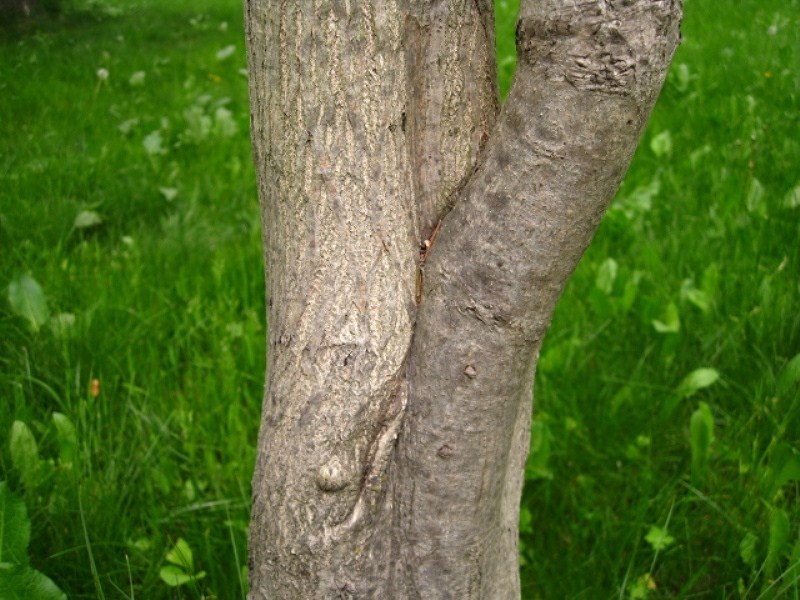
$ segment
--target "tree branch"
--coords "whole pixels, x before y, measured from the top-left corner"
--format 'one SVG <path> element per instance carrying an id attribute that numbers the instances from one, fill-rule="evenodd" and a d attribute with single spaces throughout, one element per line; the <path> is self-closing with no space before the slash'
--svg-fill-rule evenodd
<path id="1" fill-rule="evenodd" d="M 419 310 L 409 372 L 409 407 L 398 458 L 397 483 L 402 507 L 410 513 L 404 524 L 415 588 L 422 597 L 436 597 L 434 590 L 452 590 L 452 598 L 519 598 L 518 585 L 515 581 L 518 505 L 529 434 L 530 396 L 536 356 L 560 294 L 583 253 L 628 166 L 679 39 L 680 2 L 676 0 L 599 0 L 576 2 L 550 0 L 523 3 L 518 30 L 518 75 L 480 164 L 443 226 L 426 262 L 423 301 Z"/>

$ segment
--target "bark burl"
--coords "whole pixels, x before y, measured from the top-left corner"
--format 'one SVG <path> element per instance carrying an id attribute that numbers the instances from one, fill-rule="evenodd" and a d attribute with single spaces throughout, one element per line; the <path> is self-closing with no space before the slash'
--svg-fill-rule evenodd
<path id="1" fill-rule="evenodd" d="M 680 0 L 523 0 L 517 30 L 518 68 L 508 100 L 499 111 L 495 72 L 493 11 L 490 0 L 246 0 L 253 144 L 260 189 L 268 282 L 269 368 L 253 487 L 254 499 L 250 537 L 251 599 L 518 599 L 518 508 L 529 441 L 532 384 L 538 353 L 555 304 L 624 175 L 679 40 Z"/>

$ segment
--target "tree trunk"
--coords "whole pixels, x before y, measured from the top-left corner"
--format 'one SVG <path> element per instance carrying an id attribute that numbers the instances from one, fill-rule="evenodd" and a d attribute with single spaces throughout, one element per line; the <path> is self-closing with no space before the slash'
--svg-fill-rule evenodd
<path id="1" fill-rule="evenodd" d="M 251 599 L 518 599 L 518 504 L 528 447 L 534 365 L 555 304 L 624 175 L 679 39 L 681 0 L 523 0 L 517 32 L 518 69 L 510 95 L 498 118 L 492 3 L 485 0 L 246 0 L 254 156 L 259 177 L 268 277 L 269 371 L 254 480 L 250 548 Z"/>

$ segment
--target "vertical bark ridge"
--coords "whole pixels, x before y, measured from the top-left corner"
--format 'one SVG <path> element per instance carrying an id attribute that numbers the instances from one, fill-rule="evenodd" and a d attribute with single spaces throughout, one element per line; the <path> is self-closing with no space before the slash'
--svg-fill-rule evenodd
<path id="1" fill-rule="evenodd" d="M 478 156 L 494 125 L 499 106 L 496 78 L 493 4 L 484 0 L 411 0 L 406 33 L 407 64 L 410 91 L 407 119 L 418 209 L 418 230 L 420 240 L 427 239 L 437 222 L 452 206 L 455 196 L 471 174 Z"/>
<path id="2" fill-rule="evenodd" d="M 400 122 L 407 95 L 401 45 L 401 11 L 396 1 L 334 2 L 327 0 L 246 2 L 250 68 L 264 76 L 250 78 L 255 159 L 258 163 L 269 284 L 270 368 L 255 477 L 251 542 L 251 595 L 255 598 L 328 598 L 339 587 L 346 592 L 348 582 L 323 581 L 336 555 L 352 554 L 352 542 L 337 544 L 330 533 L 370 499 L 363 491 L 369 461 L 386 463 L 385 442 L 404 403 L 399 384 L 411 338 L 414 314 L 413 285 L 416 262 L 416 219 L 411 167 Z"/>

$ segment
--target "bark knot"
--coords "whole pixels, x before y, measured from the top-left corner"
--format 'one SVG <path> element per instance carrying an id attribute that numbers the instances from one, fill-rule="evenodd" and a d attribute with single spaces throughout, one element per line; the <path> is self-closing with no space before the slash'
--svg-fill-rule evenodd
<path id="1" fill-rule="evenodd" d="M 349 483 L 348 479 L 342 466 L 340 461 L 337 457 L 333 457 L 320 467 L 317 473 L 316 479 L 316 483 L 319 489 L 325 492 L 334 492 L 339 491 L 347 487 Z"/>
<path id="2" fill-rule="evenodd" d="M 452 457 L 455 451 L 447 444 L 443 444 L 437 451 L 437 456 L 441 459 L 446 460 Z"/>
<path id="3" fill-rule="evenodd" d="M 636 66 L 631 47 L 624 33 L 616 10 L 607 10 L 604 3 L 590 3 L 585 7 L 560 9 L 551 19 L 533 18 L 520 19 L 517 30 L 517 46 L 521 62 L 544 69 L 547 79 L 566 81 L 577 89 L 617 94 L 626 92 L 635 85 Z"/>
<path id="4" fill-rule="evenodd" d="M 499 327 L 508 325 L 510 321 L 509 317 L 499 312 L 496 307 L 488 304 L 480 304 L 476 303 L 463 308 L 464 313 L 473 317 L 484 324 Z"/>

